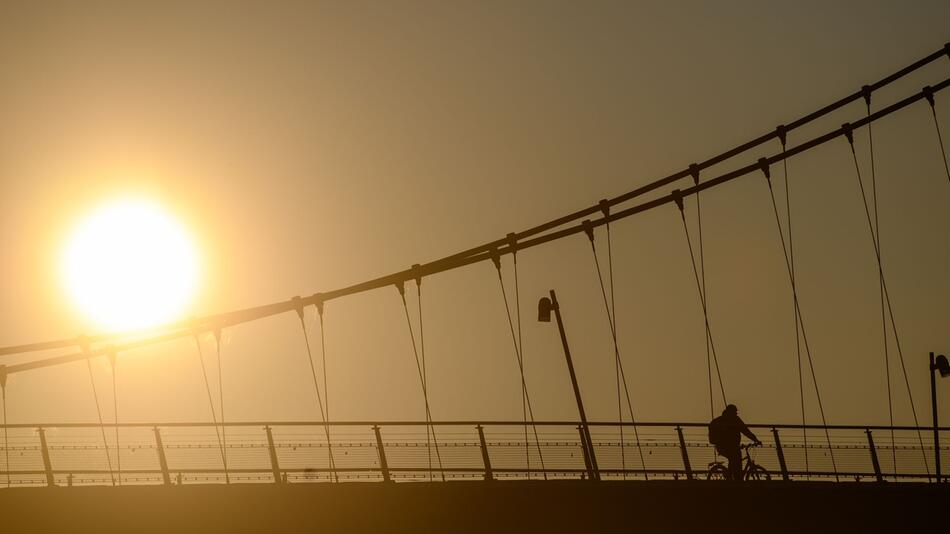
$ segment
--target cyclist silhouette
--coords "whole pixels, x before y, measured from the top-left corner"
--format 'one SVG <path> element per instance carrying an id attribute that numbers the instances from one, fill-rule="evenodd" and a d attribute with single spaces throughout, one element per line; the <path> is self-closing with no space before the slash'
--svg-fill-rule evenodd
<path id="1" fill-rule="evenodd" d="M 715 445 L 718 453 L 728 459 L 729 465 L 729 480 L 742 480 L 742 459 L 740 446 L 741 438 L 740 434 L 744 434 L 756 444 L 761 444 L 761 442 L 742 420 L 738 415 L 738 408 L 734 405 L 729 403 L 723 411 L 721 416 L 714 418 L 709 425 L 709 441 Z"/>

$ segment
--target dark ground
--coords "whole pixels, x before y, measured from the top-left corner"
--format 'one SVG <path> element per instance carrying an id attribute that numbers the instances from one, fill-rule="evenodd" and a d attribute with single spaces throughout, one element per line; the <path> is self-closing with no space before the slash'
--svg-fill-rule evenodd
<path id="1" fill-rule="evenodd" d="M 644 481 L 590 483 L 583 481 L 496 482 L 295 484 L 291 485 L 256 484 L 215 485 L 42 488 L 0 489 L 0 532 L 129 532 L 191 533 L 242 532 L 555 532 L 627 531 L 632 532 L 829 532 L 911 532 L 931 526 L 938 532 L 948 532 L 950 508 L 950 485 L 849 483 L 763 482 L 736 484 L 726 482 Z"/>

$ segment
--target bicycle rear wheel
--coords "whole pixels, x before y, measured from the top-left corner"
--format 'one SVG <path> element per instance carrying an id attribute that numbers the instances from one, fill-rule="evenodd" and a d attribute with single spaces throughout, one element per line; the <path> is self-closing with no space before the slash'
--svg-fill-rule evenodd
<path id="1" fill-rule="evenodd" d="M 726 466 L 720 463 L 712 464 L 707 473 L 707 480 L 728 480 L 728 472 Z"/>

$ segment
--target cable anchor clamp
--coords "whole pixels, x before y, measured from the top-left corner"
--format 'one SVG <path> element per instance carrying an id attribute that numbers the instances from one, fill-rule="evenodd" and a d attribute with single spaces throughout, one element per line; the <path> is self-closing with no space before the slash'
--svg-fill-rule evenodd
<path id="1" fill-rule="evenodd" d="M 700 170 L 698 165 L 692 162 L 688 167 L 689 172 L 693 179 L 695 185 L 699 185 L 700 175 Z"/>
<path id="2" fill-rule="evenodd" d="M 517 256 L 516 255 L 518 248 L 518 242 L 516 234 L 512 232 L 506 235 L 506 242 L 513 255 Z"/>
<path id="3" fill-rule="evenodd" d="M 323 317 L 324 309 L 324 305 L 325 299 L 323 294 L 318 292 L 313 294 L 310 298 L 313 300 L 319 315 Z"/>
<path id="4" fill-rule="evenodd" d="M 517 252 L 519 247 L 517 239 L 516 234 L 512 232 L 507 234 L 506 237 L 507 246 L 511 252 L 513 262 L 517 268 Z"/>
<path id="5" fill-rule="evenodd" d="M 187 323 L 192 335 L 197 343 L 200 345 L 200 339 L 199 337 L 201 332 L 199 328 L 200 323 L 197 318 L 192 316 L 188 319 Z"/>
<path id="6" fill-rule="evenodd" d="M 302 300 L 300 296 L 293 296 L 291 301 L 298 316 L 302 323 L 304 320 L 304 306 Z"/>
<path id="7" fill-rule="evenodd" d="M 491 248 L 489 251 L 489 255 L 492 262 L 500 274 L 501 269 L 501 265 L 500 254 L 496 248 Z"/>
<path id="8" fill-rule="evenodd" d="M 861 93 L 864 100 L 867 106 L 870 107 L 871 103 L 871 95 L 872 91 L 869 85 L 863 85 L 861 89 Z"/>
<path id="9" fill-rule="evenodd" d="M 405 292 L 404 281 L 400 280 L 394 283 L 394 284 L 400 295 L 404 298 L 405 296 Z"/>
<path id="10" fill-rule="evenodd" d="M 776 133 L 784 149 L 787 143 L 787 136 L 788 128 L 783 124 L 781 124 L 776 127 Z"/>
<path id="11" fill-rule="evenodd" d="M 934 108 L 935 106 L 935 101 L 934 94 L 933 90 L 931 86 L 924 86 L 921 92 L 927 100 L 931 107 Z"/>
<path id="12" fill-rule="evenodd" d="M 758 164 L 760 169 L 763 173 L 770 186 L 771 186 L 771 181 L 770 168 L 768 159 L 763 157 L 758 160 Z"/>
<path id="13" fill-rule="evenodd" d="M 84 335 L 80 335 L 77 339 L 77 344 L 84 355 L 90 356 L 90 340 L 88 336 Z"/>
<path id="14" fill-rule="evenodd" d="M 605 218 L 610 217 L 610 202 L 606 199 L 601 199 L 598 204 L 599 207 Z"/>
<path id="15" fill-rule="evenodd" d="M 853 129 L 850 123 L 846 123 L 842 124 L 841 128 L 845 136 L 850 144 L 853 145 L 854 141 L 853 134 Z"/>
<path id="16" fill-rule="evenodd" d="M 421 286 L 422 278 L 422 269 L 420 264 L 413 264 L 411 267 L 411 271 L 413 275 L 414 280 L 417 286 Z"/>
<path id="17" fill-rule="evenodd" d="M 588 237 L 592 244 L 594 243 L 594 236 L 593 225 L 589 219 L 585 219 L 582 223 L 583 230 Z"/>
<path id="18" fill-rule="evenodd" d="M 678 208 L 682 212 L 680 213 L 684 212 L 684 206 L 683 202 L 682 193 L 679 189 L 674 189 L 671 193 L 672 198 Z"/>

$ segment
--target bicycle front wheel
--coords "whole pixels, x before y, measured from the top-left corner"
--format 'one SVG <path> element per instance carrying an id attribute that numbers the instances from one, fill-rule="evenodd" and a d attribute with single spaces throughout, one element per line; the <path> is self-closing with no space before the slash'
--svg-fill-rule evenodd
<path id="1" fill-rule="evenodd" d="M 747 472 L 745 478 L 747 480 L 771 480 L 770 473 L 763 467 L 758 465 L 754 465 Z"/>

